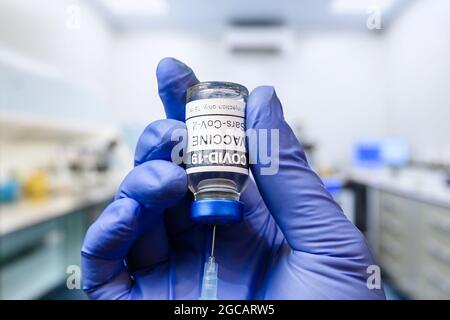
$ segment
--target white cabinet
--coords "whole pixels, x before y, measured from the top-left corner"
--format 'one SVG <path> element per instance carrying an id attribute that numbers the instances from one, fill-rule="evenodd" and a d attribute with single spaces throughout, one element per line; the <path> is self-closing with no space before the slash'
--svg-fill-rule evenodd
<path id="1" fill-rule="evenodd" d="M 397 287 L 414 299 L 450 299 L 450 209 L 404 196 L 373 189 L 371 191 L 369 214 L 377 217 L 370 217 L 369 231 L 371 243 L 384 273 L 390 277 Z"/>
<path id="2" fill-rule="evenodd" d="M 445 299 L 450 299 L 450 209 L 443 208 L 423 203 L 418 208 L 421 214 L 420 233 L 421 240 L 419 246 L 419 252 L 418 257 L 421 267 L 419 294 L 420 298 Z"/>
<path id="3" fill-rule="evenodd" d="M 378 246 L 377 250 L 379 261 L 383 268 L 389 275 L 398 287 L 402 289 L 405 293 L 412 295 L 416 290 L 417 286 L 417 280 L 414 276 L 416 273 L 414 243 L 417 241 L 415 232 L 411 232 L 415 229 L 415 222 L 417 218 L 417 213 L 415 209 L 415 202 L 389 193 L 380 192 L 379 197 L 378 242 Z"/>
<path id="4" fill-rule="evenodd" d="M 68 265 L 80 265 L 80 247 L 86 229 L 85 222 L 85 212 L 75 212 L 65 216 L 36 225 L 29 228 L 0 237 L 0 299 L 34 299 L 38 298 L 64 283 L 67 277 L 66 270 Z"/>

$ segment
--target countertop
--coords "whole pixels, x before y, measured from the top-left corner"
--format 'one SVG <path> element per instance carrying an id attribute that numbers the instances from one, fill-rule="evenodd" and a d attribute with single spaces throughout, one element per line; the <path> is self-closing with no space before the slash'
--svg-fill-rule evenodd
<path id="1" fill-rule="evenodd" d="M 450 189 L 445 182 L 445 176 L 442 172 L 429 170 L 409 169 L 402 169 L 396 172 L 386 169 L 354 169 L 348 173 L 347 178 L 351 181 L 371 187 L 421 201 L 450 208 Z"/>
<path id="2" fill-rule="evenodd" d="M 445 177 L 442 173 L 426 170 L 403 169 L 395 173 L 390 170 L 384 169 L 353 169 L 346 175 L 348 180 L 374 188 L 399 195 L 409 198 L 450 208 L 450 188 L 445 185 Z M 84 193 L 83 195 L 63 195 L 40 201 L 22 201 L 14 204 L 0 205 L 0 236 L 20 230 L 42 222 L 57 218 L 88 206 L 98 204 L 112 199 L 116 191 L 117 184 L 110 184 L 110 187 L 99 187 Z"/>
<path id="3" fill-rule="evenodd" d="M 90 190 L 82 195 L 63 195 L 54 197 L 39 201 L 22 201 L 12 204 L 0 205 L 0 236 L 24 229 L 33 225 L 53 219 L 57 218 L 92 205 L 98 204 L 112 199 L 116 191 L 117 185 L 113 183 L 114 187 L 101 187 Z"/>

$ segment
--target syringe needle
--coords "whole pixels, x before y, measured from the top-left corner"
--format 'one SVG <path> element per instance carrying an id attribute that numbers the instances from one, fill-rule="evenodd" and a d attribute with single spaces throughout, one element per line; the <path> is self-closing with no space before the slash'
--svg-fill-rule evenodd
<path id="1" fill-rule="evenodd" d="M 215 241 L 216 225 L 217 224 L 214 224 L 212 232 L 212 237 L 211 252 L 211 257 L 214 257 L 214 253 Z"/>
<path id="2" fill-rule="evenodd" d="M 218 278 L 218 265 L 215 260 L 214 255 L 215 239 L 216 225 L 214 225 L 212 231 L 211 255 L 206 262 L 204 268 L 201 291 L 200 300 L 217 300 Z"/>

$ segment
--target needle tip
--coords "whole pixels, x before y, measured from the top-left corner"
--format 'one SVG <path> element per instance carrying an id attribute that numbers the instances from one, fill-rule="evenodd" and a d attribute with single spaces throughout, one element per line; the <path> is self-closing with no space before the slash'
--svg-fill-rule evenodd
<path id="1" fill-rule="evenodd" d="M 216 225 L 216 224 L 213 225 L 212 236 L 211 252 L 211 257 L 214 257 L 214 253 L 215 241 Z"/>

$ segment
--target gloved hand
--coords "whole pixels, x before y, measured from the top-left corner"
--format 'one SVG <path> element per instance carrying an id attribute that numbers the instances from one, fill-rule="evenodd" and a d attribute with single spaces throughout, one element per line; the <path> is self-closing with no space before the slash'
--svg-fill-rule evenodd
<path id="1" fill-rule="evenodd" d="M 284 119 L 281 105 L 273 87 L 259 87 L 250 94 L 247 105 L 246 127 L 258 129 L 279 129 L 280 135 L 279 173 L 275 175 L 261 175 L 260 165 L 251 165 L 253 177 L 241 198 L 245 205 L 244 219 L 241 223 L 217 226 L 215 256 L 219 266 L 218 298 L 226 299 L 384 299 L 383 290 L 369 290 L 366 284 L 368 266 L 374 263 L 363 236 L 344 216 L 341 209 L 327 192 L 320 179 L 309 167 L 301 145 Z M 192 70 L 177 60 L 168 58 L 161 61 L 157 69 L 159 91 L 168 119 L 154 122 L 146 128 L 137 145 L 134 168 L 123 181 L 114 201 L 90 228 L 86 236 L 82 249 L 83 287 L 89 297 L 95 299 L 199 299 L 204 262 L 208 255 L 209 227 L 189 222 L 189 207 L 192 197 L 187 188 L 187 178 L 184 169 L 170 161 L 171 148 L 178 142 L 170 140 L 173 130 L 184 128 L 186 89 L 198 81 Z"/>

